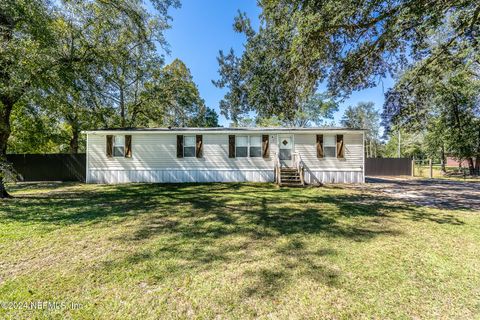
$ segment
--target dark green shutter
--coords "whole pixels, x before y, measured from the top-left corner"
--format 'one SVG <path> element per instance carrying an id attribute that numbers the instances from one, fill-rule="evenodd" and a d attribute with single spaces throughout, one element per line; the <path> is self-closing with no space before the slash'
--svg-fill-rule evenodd
<path id="1" fill-rule="evenodd" d="M 235 158 L 235 135 L 229 135 L 229 158 Z"/>
<path id="2" fill-rule="evenodd" d="M 106 153 L 107 157 L 113 157 L 113 135 L 107 135 L 106 138 Z"/>
<path id="3" fill-rule="evenodd" d="M 177 158 L 183 158 L 183 135 L 177 135 Z"/>
<path id="4" fill-rule="evenodd" d="M 344 157 L 344 142 L 343 135 L 337 135 L 336 138 L 336 144 L 337 154 L 337 158 L 343 159 Z"/>
<path id="5" fill-rule="evenodd" d="M 130 135 L 125 135 L 125 157 L 127 158 L 131 158 L 132 156 L 132 136 Z"/>
<path id="6" fill-rule="evenodd" d="M 263 158 L 268 158 L 270 157 L 269 140 L 269 135 L 262 135 L 262 154 Z"/>
<path id="7" fill-rule="evenodd" d="M 196 135 L 196 157 L 198 158 L 202 158 L 203 156 L 203 136 L 201 135 Z"/>
<path id="8" fill-rule="evenodd" d="M 320 135 L 316 135 L 316 148 L 317 158 L 322 158 L 324 157 L 323 148 L 323 135 L 319 134 Z"/>

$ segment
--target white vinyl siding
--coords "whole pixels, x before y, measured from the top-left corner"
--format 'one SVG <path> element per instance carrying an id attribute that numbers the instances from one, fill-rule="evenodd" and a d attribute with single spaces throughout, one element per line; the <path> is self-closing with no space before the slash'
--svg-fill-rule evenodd
<path id="1" fill-rule="evenodd" d="M 176 137 L 177 133 L 150 133 L 132 132 L 134 153 L 131 158 L 118 157 L 108 158 L 105 153 L 106 147 L 106 134 L 88 134 L 87 157 L 88 170 L 87 182 L 121 183 L 126 182 L 196 182 L 219 181 L 273 181 L 274 156 L 278 149 L 276 133 L 269 133 L 271 158 L 253 157 L 228 158 L 228 133 L 203 133 L 203 158 L 192 157 L 176 158 L 177 141 Z M 299 153 L 307 167 L 306 176 L 306 181 L 310 183 L 327 182 L 361 182 L 363 178 L 363 133 L 343 133 L 345 148 L 345 159 L 329 158 L 318 159 L 316 155 L 316 134 L 332 134 L 321 132 L 292 133 L 295 147 L 292 151 Z M 258 139 L 252 137 L 260 135 L 250 135 L 248 153 L 252 153 L 251 147 L 255 147 L 259 144 Z"/>
<path id="2" fill-rule="evenodd" d="M 308 168 L 313 170 L 317 169 L 326 170 L 342 170 L 363 171 L 363 136 L 361 132 L 357 133 L 343 133 L 345 150 L 345 159 L 338 159 L 335 157 L 318 159 L 316 152 L 316 134 L 295 134 L 295 152 L 298 152 Z M 328 134 L 324 134 L 325 138 Z"/>
<path id="3" fill-rule="evenodd" d="M 193 157 L 181 158 L 176 158 L 176 134 L 167 133 L 151 134 L 146 134 L 131 132 L 134 137 L 132 147 L 135 151 L 131 158 L 107 158 L 105 154 L 106 146 L 106 135 L 97 134 L 93 135 L 89 134 L 88 159 L 90 169 L 121 170 L 177 169 L 269 169 L 273 170 L 273 159 L 255 158 L 228 158 L 228 134 L 203 134 L 203 158 L 197 158 Z M 276 148 L 276 144 L 271 144 L 271 148 Z"/>

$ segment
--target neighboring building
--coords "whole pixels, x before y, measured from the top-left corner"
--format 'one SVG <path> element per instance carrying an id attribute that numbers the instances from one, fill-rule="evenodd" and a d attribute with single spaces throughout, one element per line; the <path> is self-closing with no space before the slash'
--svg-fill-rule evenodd
<path id="1" fill-rule="evenodd" d="M 309 184 L 330 183 L 355 183 L 364 182 L 364 131 L 341 128 L 160 128 L 156 129 L 122 129 L 86 131 L 87 139 L 87 166 L 86 183 L 168 182 L 237 182 L 246 181 L 261 182 L 287 182 L 290 172 L 292 183 L 301 177 L 301 181 Z M 277 177 L 283 177 L 277 181 Z"/>
<path id="2" fill-rule="evenodd" d="M 461 162 L 457 159 L 453 157 L 448 156 L 447 158 L 446 165 L 448 167 L 463 167 L 468 168 L 469 166 L 468 161 L 466 160 L 461 161 Z M 473 159 L 473 160 L 475 164 L 475 156 Z"/>

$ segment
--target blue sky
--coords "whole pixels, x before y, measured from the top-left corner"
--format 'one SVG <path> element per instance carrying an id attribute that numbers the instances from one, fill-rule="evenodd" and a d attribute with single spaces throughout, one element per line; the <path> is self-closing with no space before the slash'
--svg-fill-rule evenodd
<path id="1" fill-rule="evenodd" d="M 182 0 L 182 8 L 171 10 L 172 22 L 172 28 L 166 32 L 166 38 L 170 45 L 171 54 L 165 58 L 167 63 L 177 58 L 185 62 L 191 71 L 194 80 L 198 86 L 202 97 L 208 106 L 214 108 L 219 114 L 219 103 L 226 91 L 216 88 L 211 81 L 218 78 L 218 66 L 216 58 L 220 50 L 228 51 L 232 47 L 238 55 L 242 51 L 245 40 L 244 36 L 234 32 L 232 26 L 234 18 L 239 10 L 246 13 L 251 18 L 254 29 L 258 26 L 258 16 L 260 12 L 255 0 Z M 340 110 L 334 115 L 337 126 L 346 107 L 361 101 L 373 101 L 379 110 L 384 102 L 384 92 L 392 85 L 392 81 L 388 79 L 377 87 L 353 93 L 350 98 L 340 105 Z M 220 124 L 227 127 L 230 122 L 220 115 Z"/>

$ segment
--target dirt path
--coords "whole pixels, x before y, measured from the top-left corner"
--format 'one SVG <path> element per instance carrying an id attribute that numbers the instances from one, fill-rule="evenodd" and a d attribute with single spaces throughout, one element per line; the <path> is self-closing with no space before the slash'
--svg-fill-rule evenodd
<path id="1" fill-rule="evenodd" d="M 434 179 L 399 179 L 387 177 L 377 177 L 373 178 L 367 178 L 367 183 L 362 185 L 357 185 L 354 187 L 367 191 L 380 192 L 392 198 L 408 201 L 420 205 L 430 206 L 442 209 L 467 209 L 476 211 L 480 211 L 480 183 L 476 182 L 464 182 Z"/>

